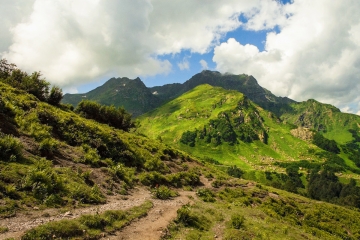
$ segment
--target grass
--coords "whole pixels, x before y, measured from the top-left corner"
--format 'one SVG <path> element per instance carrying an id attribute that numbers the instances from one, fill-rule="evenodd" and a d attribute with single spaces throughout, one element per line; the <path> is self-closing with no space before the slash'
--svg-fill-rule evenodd
<path id="1" fill-rule="evenodd" d="M 22 240 L 63 238 L 90 239 L 96 239 L 100 237 L 102 233 L 110 233 L 119 230 L 130 223 L 132 221 L 147 215 L 147 212 L 151 209 L 153 205 L 150 201 L 147 201 L 139 206 L 134 207 L 126 211 L 116 210 L 108 210 L 101 214 L 91 215 L 83 215 L 79 218 L 70 220 L 63 220 L 55 222 L 50 222 L 27 231 L 22 237 Z"/>
<path id="2" fill-rule="evenodd" d="M 228 187 L 218 190 L 215 195 L 216 202 L 207 202 L 199 201 L 192 205 L 186 205 L 178 211 L 177 219 L 172 223 L 168 227 L 170 231 L 163 239 L 214 239 L 215 235 L 224 239 L 358 239 L 360 235 L 360 213 L 346 208 L 326 203 L 322 203 L 307 199 L 303 197 L 283 191 L 267 187 L 246 189 Z"/>

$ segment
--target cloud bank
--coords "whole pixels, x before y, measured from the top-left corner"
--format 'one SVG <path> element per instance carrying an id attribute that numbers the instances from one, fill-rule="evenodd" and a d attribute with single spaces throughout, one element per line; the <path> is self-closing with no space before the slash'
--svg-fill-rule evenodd
<path id="1" fill-rule="evenodd" d="M 250 29 L 258 30 L 265 29 L 269 26 L 273 26 L 272 22 L 266 22 L 266 19 L 272 19 L 274 24 L 278 24 L 279 32 L 269 32 L 266 38 L 265 51 L 260 52 L 256 46 L 246 44 L 244 45 L 234 39 L 229 39 L 215 48 L 213 60 L 217 65 L 217 69 L 222 72 L 243 73 L 252 74 L 259 82 L 263 86 L 278 95 L 287 96 L 299 101 L 315 98 L 320 101 L 330 103 L 342 108 L 348 112 L 359 113 L 360 91 L 360 19 L 357 14 L 360 10 L 360 2 L 351 0 L 329 3 L 325 0 L 312 1 L 308 0 L 301 0 L 290 5 L 280 6 L 279 11 L 273 11 L 273 18 L 268 18 L 258 15 L 246 26 Z"/>
<path id="2" fill-rule="evenodd" d="M 215 0 L 210 0 L 205 4 L 199 1 L 167 0 L 108 0 L 104 1 L 98 0 L 16 0 L 7 3 L 9 12 L 2 11 L 6 24 L 1 24 L 2 28 L 1 39 L 2 45 L 0 49 L 2 56 L 27 71 L 41 70 L 48 80 L 63 87 L 68 87 L 91 81 L 104 75 L 109 74 L 132 77 L 165 74 L 171 71 L 172 67 L 168 60 L 159 59 L 159 55 L 178 53 L 185 49 L 191 52 L 204 53 L 219 42 L 220 37 L 227 32 L 238 28 L 241 24 L 238 18 L 241 13 L 256 8 L 260 1 L 255 1 L 251 4 L 244 0 L 240 1 L 236 0 L 229 1 L 225 4 Z M 20 13 L 18 9 L 27 1 L 26 6 Z M 180 67 L 186 69 L 186 61 Z"/>

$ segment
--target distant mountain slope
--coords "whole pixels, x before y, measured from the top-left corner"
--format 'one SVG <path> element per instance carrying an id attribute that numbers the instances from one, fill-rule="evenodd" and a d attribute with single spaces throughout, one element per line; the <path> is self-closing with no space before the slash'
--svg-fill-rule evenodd
<path id="1" fill-rule="evenodd" d="M 222 74 L 218 72 L 214 71 L 205 70 L 195 75 L 183 84 L 170 84 L 159 87 L 154 87 L 149 89 L 157 92 L 159 97 L 164 100 L 168 100 L 173 99 L 178 96 L 202 84 L 208 84 L 212 86 L 216 86 L 221 87 L 228 90 L 236 90 L 244 94 L 252 101 L 256 103 L 266 109 L 273 110 L 279 109 L 282 105 L 296 102 L 288 98 L 277 97 L 270 92 L 266 89 L 261 87 L 253 76 L 251 76 L 244 74 L 239 75 L 229 74 Z"/>
<path id="2" fill-rule="evenodd" d="M 154 95 L 149 90 L 139 78 L 133 80 L 126 78 L 112 78 L 101 86 L 87 93 L 83 94 L 65 94 L 64 98 L 62 102 L 65 103 L 69 103 L 75 106 L 83 99 L 93 100 L 98 102 L 102 104 L 109 105 L 122 106 L 129 112 L 136 116 L 155 108 L 161 104 L 161 100 Z"/>
<path id="3" fill-rule="evenodd" d="M 139 78 L 132 80 L 125 78 L 113 78 L 101 86 L 85 94 L 65 94 L 62 103 L 71 103 L 74 107 L 84 98 L 97 101 L 107 105 L 124 106 L 124 108 L 135 116 L 137 116 L 154 109 L 201 84 L 207 84 L 241 92 L 246 95 L 249 99 L 266 109 L 271 110 L 277 113 L 279 109 L 290 103 L 296 102 L 287 98 L 277 97 L 270 92 L 259 85 L 254 77 L 243 74 L 242 75 L 222 74 L 221 73 L 207 70 L 195 75 L 183 84 L 177 83 L 148 88 L 143 84 Z"/>
<path id="4" fill-rule="evenodd" d="M 315 147 L 293 136 L 290 132 L 291 126 L 283 123 L 272 113 L 264 110 L 250 101 L 247 97 L 237 91 L 225 89 L 208 85 L 200 85 L 177 98 L 152 111 L 140 116 L 140 130 L 150 137 L 162 139 L 166 143 L 191 153 L 199 157 L 209 157 L 226 164 L 235 164 L 247 169 L 253 168 L 258 169 L 272 169 L 269 164 L 278 161 L 292 161 L 300 158 L 318 159 L 307 151 Z M 186 131 L 196 132 L 195 147 L 181 143 L 182 136 Z M 205 130 L 212 136 L 206 141 L 200 139 L 201 132 Z M 229 133 L 234 135 L 237 140 L 227 141 L 222 136 Z M 216 135 L 221 136 L 218 140 Z"/>
<path id="5" fill-rule="evenodd" d="M 311 99 L 303 102 L 290 104 L 288 110 L 284 110 L 281 116 L 281 119 L 295 125 L 309 128 L 323 133 L 328 139 L 333 139 L 339 143 L 343 144 L 354 141 L 360 146 L 360 116 L 352 114 L 343 113 L 337 108 L 331 105 L 321 103 L 313 99 Z"/>

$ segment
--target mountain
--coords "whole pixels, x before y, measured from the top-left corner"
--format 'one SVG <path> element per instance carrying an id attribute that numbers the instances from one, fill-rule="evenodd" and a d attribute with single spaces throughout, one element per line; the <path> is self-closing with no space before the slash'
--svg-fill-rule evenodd
<path id="1" fill-rule="evenodd" d="M 137 116 L 149 110 L 155 108 L 161 104 L 161 100 L 154 95 L 149 90 L 139 78 L 133 79 L 133 80 L 126 78 L 112 78 L 101 86 L 87 93 L 83 94 L 65 94 L 62 102 L 71 104 L 75 106 L 83 99 L 93 100 L 105 105 L 109 105 L 120 106 L 124 107 L 127 111 L 131 113 L 135 116 Z"/>
<path id="2" fill-rule="evenodd" d="M 141 133 L 175 147 L 206 161 L 221 165 L 234 165 L 246 171 L 243 178 L 250 179 L 293 192 L 301 193 L 317 199 L 327 199 L 331 201 L 338 201 L 334 196 L 330 196 L 335 189 L 325 184 L 316 181 L 326 181 L 316 174 L 320 171 L 328 172 L 327 178 L 331 178 L 337 174 L 335 178 L 348 183 L 352 177 L 359 179 L 360 169 L 359 133 L 360 117 L 354 115 L 342 113 L 332 106 L 322 104 L 310 99 L 307 103 L 295 103 L 291 114 L 283 116 L 286 121 L 279 118 L 273 113 L 263 109 L 241 93 L 207 85 L 200 85 L 162 106 L 139 117 Z M 326 135 L 332 136 L 336 133 L 342 136 L 350 135 L 346 142 L 344 137 L 331 138 Z M 323 122 L 322 132 L 312 128 Z M 299 119 L 296 115 L 297 108 L 300 116 L 300 124 L 291 119 Z M 297 176 L 290 181 L 289 176 Z M 319 186 L 326 187 L 320 191 Z M 315 109 L 323 109 L 317 113 Z M 326 194 L 327 189 L 333 189 Z M 344 141 L 335 141 L 339 138 Z M 311 104 L 314 109 L 309 106 L 306 104 Z M 308 111 L 307 115 L 302 113 Z M 299 127 L 294 124 L 298 123 Z"/>
<path id="3" fill-rule="evenodd" d="M 190 90 L 195 87 L 204 84 L 221 87 L 225 89 L 236 90 L 245 94 L 248 98 L 264 108 L 271 110 L 277 113 L 279 109 L 287 106 L 287 104 L 296 102 L 288 98 L 277 97 L 270 92 L 259 85 L 254 77 L 243 74 L 242 75 L 224 74 L 213 71 L 205 70 L 200 73 L 195 75 L 191 78 L 182 84 L 177 83 L 148 88 L 143 84 L 139 78 L 132 80 L 125 78 L 112 78 L 103 85 L 85 94 L 65 94 L 62 102 L 71 104 L 75 106 L 83 99 L 95 100 L 102 104 L 120 106 L 122 106 L 136 117 L 148 111 L 152 110 Z"/>
<path id="4" fill-rule="evenodd" d="M 290 132 L 292 125 L 283 123 L 272 113 L 263 109 L 254 103 L 246 95 L 234 90 L 227 90 L 205 84 L 198 86 L 175 99 L 154 110 L 147 113 L 138 118 L 141 126 L 139 130 L 151 138 L 161 138 L 163 142 L 170 144 L 202 158 L 207 157 L 226 164 L 235 164 L 245 169 L 259 168 L 271 169 L 275 166 L 265 166 L 262 162 L 264 158 L 271 162 L 280 161 L 291 161 L 301 156 L 312 158 L 307 152 L 311 147 L 305 142 L 293 136 Z M 195 148 L 180 142 L 186 131 L 196 132 Z M 229 135 L 232 140 L 228 141 L 223 138 L 224 134 Z M 202 131 L 208 131 L 207 136 L 200 136 Z M 299 146 L 294 150 L 292 146 Z"/>
<path id="5" fill-rule="evenodd" d="M 170 84 L 159 87 L 154 87 L 150 88 L 152 92 L 157 91 L 157 96 L 164 100 L 170 100 L 175 98 L 199 85 L 206 84 L 213 86 L 221 87 L 228 90 L 235 90 L 240 92 L 244 94 L 252 101 L 256 103 L 266 109 L 272 110 L 281 108 L 282 105 L 296 102 L 288 98 L 277 97 L 270 92 L 266 89 L 261 87 L 253 76 L 251 76 L 244 74 L 239 75 L 229 74 L 222 74 L 216 71 L 205 70 L 200 73 L 195 75 L 184 83 L 182 84 Z"/>

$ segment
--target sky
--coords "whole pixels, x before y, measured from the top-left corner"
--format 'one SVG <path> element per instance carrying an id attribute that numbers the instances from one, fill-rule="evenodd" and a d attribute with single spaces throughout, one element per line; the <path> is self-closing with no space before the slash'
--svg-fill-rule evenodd
<path id="1" fill-rule="evenodd" d="M 360 114 L 360 0 L 327 1 L 323 0 L 170 0 L 0 0 L 0 57 L 5 58 L 27 72 L 41 71 L 46 80 L 63 88 L 64 92 L 76 93 L 86 92 L 102 84 L 111 77 L 128 77 L 133 79 L 139 76 L 148 87 L 157 86 L 175 82 L 183 82 L 205 69 L 236 74 L 244 73 L 255 77 L 260 85 L 278 96 L 289 97 L 297 101 L 302 101 L 312 98 L 325 103 L 333 104 L 344 112 Z"/>

